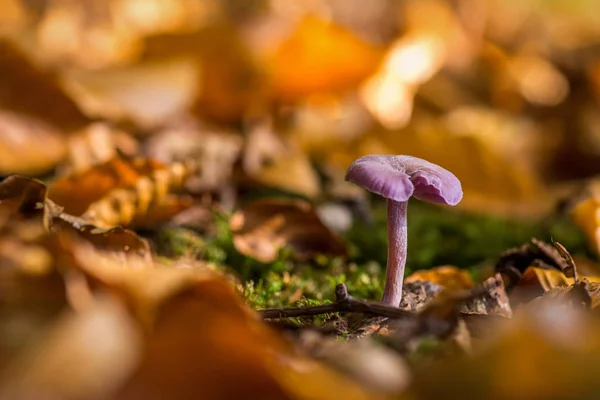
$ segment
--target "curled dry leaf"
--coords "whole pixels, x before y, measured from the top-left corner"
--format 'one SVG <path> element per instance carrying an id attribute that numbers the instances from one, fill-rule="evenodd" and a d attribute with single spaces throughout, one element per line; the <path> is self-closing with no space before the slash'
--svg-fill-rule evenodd
<path id="1" fill-rule="evenodd" d="M 0 226 L 0 230 L 14 228 L 18 234 L 20 228 L 11 226 L 11 222 L 27 221 L 36 226 L 43 228 L 39 236 L 40 240 L 46 236 L 48 232 L 52 233 L 61 232 L 78 236 L 93 244 L 97 250 L 109 252 L 114 254 L 133 255 L 147 261 L 149 254 L 149 248 L 148 243 L 133 232 L 119 227 L 99 228 L 80 218 L 74 217 L 63 212 L 61 208 L 46 198 L 47 187 L 42 183 L 32 179 L 12 175 L 0 183 L 0 216 L 5 226 Z"/>
<path id="2" fill-rule="evenodd" d="M 244 207 L 232 216 L 229 223 L 234 235 L 233 240 L 235 246 L 238 251 L 262 262 L 270 262 L 276 259 L 280 250 L 285 247 L 289 247 L 296 259 L 307 259 L 319 253 L 335 256 L 346 256 L 346 249 L 342 241 L 322 223 L 310 203 L 299 200 L 275 199 L 264 199 L 252 203 Z"/>
<path id="3" fill-rule="evenodd" d="M 152 217 L 163 218 L 170 212 L 179 212 L 191 206 L 191 201 L 184 197 L 172 198 L 168 201 L 165 201 L 169 192 L 182 187 L 184 179 L 192 168 L 180 163 L 174 163 L 166 166 L 150 159 L 124 159 L 118 157 L 80 173 L 75 173 L 54 181 L 49 188 L 49 197 L 64 209 L 67 214 L 81 215 L 91 224 L 110 226 L 121 224 L 127 225 L 139 217 L 148 223 L 158 221 Z"/>

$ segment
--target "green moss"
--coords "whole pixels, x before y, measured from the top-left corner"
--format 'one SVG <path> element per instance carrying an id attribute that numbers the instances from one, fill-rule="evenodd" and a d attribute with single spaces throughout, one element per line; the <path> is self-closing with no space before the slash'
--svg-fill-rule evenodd
<path id="1" fill-rule="evenodd" d="M 542 223 L 533 221 L 522 221 L 462 212 L 457 212 L 453 209 L 439 207 L 412 200 L 408 210 L 408 251 L 407 268 L 408 272 L 415 270 L 428 268 L 439 265 L 450 264 L 465 268 L 475 269 L 482 264 L 494 263 L 502 252 L 512 247 L 520 246 L 533 237 L 543 240 L 553 238 L 561 243 L 574 254 L 589 254 L 583 233 L 565 218 L 557 216 L 550 218 Z M 356 224 L 345 237 L 351 244 L 354 261 L 360 264 L 372 260 L 376 261 L 383 265 L 386 261 L 387 241 L 385 203 L 379 203 L 374 208 L 374 224 L 370 226 L 363 224 Z"/>
<path id="2" fill-rule="evenodd" d="M 192 231 L 179 228 L 166 229 L 159 234 L 159 247 L 162 254 L 175 256 L 192 255 L 234 271 L 242 279 L 244 296 L 250 306 L 260 308 L 292 306 L 309 302 L 320 304 L 334 299 L 334 288 L 339 283 L 345 283 L 353 296 L 369 299 L 379 299 L 382 292 L 387 251 L 387 241 L 385 203 L 375 203 L 374 208 L 374 223 L 370 225 L 358 223 L 344 236 L 350 248 L 350 259 L 346 261 L 319 255 L 311 262 L 294 262 L 289 251 L 283 250 L 274 262 L 263 263 L 239 253 L 233 245 L 233 237 L 228 226 L 228 215 L 215 215 L 215 234 L 211 237 L 201 237 Z M 553 217 L 543 223 L 511 220 L 495 217 L 457 212 L 453 209 L 432 206 L 419 202 L 410 202 L 408 220 L 409 242 L 407 274 L 413 270 L 448 264 L 470 269 L 476 277 L 482 265 L 493 265 L 503 251 L 527 242 L 532 236 L 547 241 L 552 237 L 574 254 L 589 254 L 583 234 L 565 218 Z"/>

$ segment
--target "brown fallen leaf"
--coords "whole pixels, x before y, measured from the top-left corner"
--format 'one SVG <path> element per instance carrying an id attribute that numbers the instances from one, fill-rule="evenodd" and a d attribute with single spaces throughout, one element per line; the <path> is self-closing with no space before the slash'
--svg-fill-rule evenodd
<path id="1" fill-rule="evenodd" d="M 454 357 L 443 360 L 427 369 L 427 373 L 418 374 L 409 389 L 401 398 L 435 399 L 446 397 L 450 390 L 454 398 L 505 400 L 529 400 L 547 398 L 564 399 L 595 398 L 600 390 L 596 377 L 599 371 L 595 361 L 600 353 L 599 328 L 598 321 L 583 312 L 567 305 L 551 304 L 546 307 L 526 310 L 497 326 L 493 336 L 480 351 L 469 357 Z"/>
<path id="2" fill-rule="evenodd" d="M 0 380 L 0 398 L 5 399 L 15 398 L 24 399 L 51 398 L 70 399 L 103 399 L 112 397 L 138 364 L 142 345 L 139 329 L 129 316 L 125 307 L 114 298 L 104 297 L 96 301 L 82 312 L 76 313 L 70 311 L 64 312 L 40 339 L 10 363 Z"/>
<path id="3" fill-rule="evenodd" d="M 290 248 L 294 257 L 305 260 L 320 253 L 336 256 L 346 256 L 346 248 L 341 240 L 321 222 L 312 206 L 307 202 L 299 200 L 273 199 L 266 199 L 256 201 L 242 208 L 231 217 L 229 224 L 234 235 L 233 241 L 237 251 L 266 263 L 276 259 L 280 250 L 286 247 Z"/>
<path id="4" fill-rule="evenodd" d="M 17 174 L 32 175 L 38 175 L 49 171 L 65 158 L 67 151 L 67 139 L 65 135 L 53 126 L 46 123 L 42 120 L 23 114 L 19 114 L 6 110 L 0 110 L 0 174 L 5 175 Z"/>
<path id="5" fill-rule="evenodd" d="M 173 122 L 169 126 L 155 134 L 146 141 L 144 146 L 145 152 L 148 156 L 165 163 L 180 162 L 193 160 L 197 166 L 197 171 L 186 180 L 186 188 L 193 193 L 217 192 L 221 191 L 231 183 L 235 164 L 239 159 L 243 144 L 243 137 L 234 132 L 206 124 L 190 116 L 184 116 Z"/>
<path id="6" fill-rule="evenodd" d="M 150 129 L 161 125 L 181 112 L 190 108 L 194 100 L 199 82 L 199 70 L 194 59 L 189 57 L 147 62 L 128 66 L 97 70 L 71 70 L 63 76 L 66 88 L 86 114 L 98 118 L 102 118 L 117 122 L 129 122 L 140 128 Z"/>
<path id="7" fill-rule="evenodd" d="M 48 233 L 67 232 L 85 239 L 95 246 L 97 250 L 124 255 L 133 255 L 147 261 L 149 256 L 149 244 L 133 232 L 120 227 L 99 228 L 86 220 L 64 213 L 62 208 L 46 198 L 47 189 L 43 183 L 32 179 L 18 176 L 10 176 L 0 183 L 0 219 L 3 223 L 0 228 L 15 229 L 17 234 L 21 231 L 20 225 L 14 226 L 10 223 L 19 222 L 30 222 L 32 227 L 38 227 L 41 233 L 34 237 L 45 240 Z"/>
<path id="8" fill-rule="evenodd" d="M 3 78 L 0 87 L 0 108 L 27 115 L 52 125 L 63 132 L 68 132 L 80 129 L 91 121 L 81 112 L 74 101 L 64 91 L 55 77 L 31 61 L 26 54 L 6 39 L 0 39 L 0 74 Z"/>
<path id="9" fill-rule="evenodd" d="M 52 182 L 49 188 L 49 198 L 62 207 L 66 213 L 83 217 L 88 223 L 103 226 L 126 225 L 131 223 L 136 217 L 143 218 L 145 222 L 157 222 L 157 218 L 165 218 L 169 212 L 177 213 L 192 205 L 191 201 L 184 197 L 171 198 L 169 202 L 165 201 L 169 192 L 182 187 L 184 178 L 192 168 L 180 163 L 174 163 L 166 166 L 150 159 L 125 159 L 117 157 L 110 161 L 97 165 L 86 171 L 66 176 Z M 150 217 L 156 207 L 157 212 L 154 217 Z"/>
<path id="10" fill-rule="evenodd" d="M 115 399 L 131 399 L 141 397 L 148 399 L 171 397 L 185 399 L 197 398 L 216 399 L 235 398 L 250 393 L 257 398 L 324 399 L 340 394 L 349 399 L 380 398 L 348 378 L 307 357 L 297 353 L 289 343 L 267 325 L 239 299 L 232 284 L 215 273 L 203 268 L 187 269 L 157 265 L 153 268 L 124 268 L 87 246 L 66 240 L 65 249 L 73 255 L 73 267 L 81 270 L 103 288 L 114 292 L 126 302 L 144 329 L 144 345 L 141 363 Z M 232 378 L 236 380 L 236 385 L 231 385 Z"/>
<path id="11" fill-rule="evenodd" d="M 272 187 L 291 192 L 300 194 L 309 198 L 315 198 L 321 191 L 318 175 L 311 164 L 308 154 L 301 150 L 297 144 L 292 141 L 284 139 L 275 132 L 269 121 L 262 121 L 251 127 L 246 140 L 243 157 L 243 163 L 244 173 L 259 185 Z"/>
<path id="12" fill-rule="evenodd" d="M 97 122 L 91 124 L 71 135 L 68 140 L 68 162 L 61 166 L 60 174 L 71 173 L 80 173 L 89 169 L 95 165 L 107 162 L 119 154 L 125 155 L 129 157 L 133 157 L 139 153 L 139 147 L 137 141 L 130 135 L 122 130 L 114 128 L 103 122 Z"/>

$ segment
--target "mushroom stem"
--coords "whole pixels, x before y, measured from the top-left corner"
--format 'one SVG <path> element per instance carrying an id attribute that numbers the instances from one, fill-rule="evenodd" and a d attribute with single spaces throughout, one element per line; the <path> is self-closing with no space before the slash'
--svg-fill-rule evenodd
<path id="1" fill-rule="evenodd" d="M 407 251 L 407 209 L 408 201 L 398 201 L 387 199 L 387 206 L 388 256 L 387 258 L 386 277 L 382 302 L 389 305 L 395 306 L 399 306 L 402 296 L 402 290 L 406 259 Z"/>

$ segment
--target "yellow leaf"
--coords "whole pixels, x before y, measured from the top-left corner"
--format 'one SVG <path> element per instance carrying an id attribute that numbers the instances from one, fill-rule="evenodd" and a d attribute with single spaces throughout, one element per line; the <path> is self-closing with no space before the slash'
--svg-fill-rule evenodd
<path id="1" fill-rule="evenodd" d="M 441 266 L 426 270 L 420 270 L 416 271 L 404 280 L 406 283 L 418 281 L 430 281 L 440 285 L 450 291 L 469 289 L 473 287 L 474 283 L 468 271 L 452 266 Z"/>
<path id="2" fill-rule="evenodd" d="M 314 93 L 350 89 L 371 74 L 375 69 L 380 58 L 380 51 L 362 40 L 343 28 L 314 17 L 308 17 L 302 21 L 288 39 L 277 48 L 269 61 L 274 86 L 277 94 L 284 99 L 293 99 Z"/>

